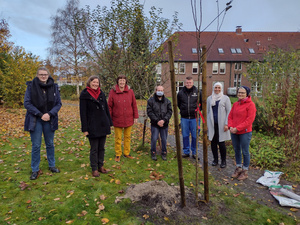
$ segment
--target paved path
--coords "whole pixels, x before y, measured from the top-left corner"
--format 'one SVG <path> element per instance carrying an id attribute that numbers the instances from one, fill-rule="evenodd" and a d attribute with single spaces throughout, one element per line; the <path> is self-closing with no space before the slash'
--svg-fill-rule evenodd
<path id="1" fill-rule="evenodd" d="M 268 188 L 260 184 L 256 183 L 256 180 L 262 176 L 265 172 L 262 170 L 250 168 L 249 173 L 249 178 L 243 181 L 239 181 L 236 179 L 232 179 L 231 176 L 235 169 L 234 160 L 227 155 L 227 167 L 222 170 L 219 166 L 210 166 L 213 160 L 213 156 L 209 145 L 208 152 L 208 162 L 209 174 L 211 175 L 222 184 L 231 187 L 238 192 L 244 192 L 246 197 L 250 198 L 257 201 L 259 203 L 268 206 L 286 214 L 291 213 L 290 208 L 292 207 L 284 207 L 280 206 L 278 202 L 269 192 Z M 170 134 L 168 137 L 168 142 L 171 146 L 176 147 L 175 136 Z M 198 155 L 200 158 L 199 163 L 202 164 L 203 160 L 203 148 L 202 144 L 199 144 L 199 150 Z M 286 185 L 286 184 L 291 185 L 293 184 L 281 179 L 279 184 Z M 296 212 L 291 212 L 300 220 L 300 209 Z M 300 186 L 298 183 L 296 190 L 294 192 L 300 196 Z M 181 148 L 182 146 L 182 139 L 181 141 Z M 190 158 L 191 161 L 195 159 Z"/>

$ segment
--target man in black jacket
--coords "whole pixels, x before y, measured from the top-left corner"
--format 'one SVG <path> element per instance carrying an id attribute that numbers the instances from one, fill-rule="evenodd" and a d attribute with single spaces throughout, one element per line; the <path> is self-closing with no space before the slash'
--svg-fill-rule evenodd
<path id="1" fill-rule="evenodd" d="M 197 112 L 195 111 L 197 108 L 198 93 L 198 89 L 194 85 L 192 77 L 186 77 L 185 86 L 182 90 L 180 90 L 177 96 L 177 101 L 181 116 L 181 127 L 183 139 L 183 157 L 185 158 L 190 156 L 190 147 L 191 149 L 193 158 L 196 159 L 196 145 L 197 125 L 196 118 Z M 200 106 L 200 111 L 202 104 L 202 98 L 200 92 L 199 100 Z M 191 145 L 190 142 L 190 133 L 192 137 Z M 199 124 L 200 126 L 200 119 Z"/>
<path id="2" fill-rule="evenodd" d="M 170 100 L 165 97 L 164 94 L 164 88 L 161 86 L 157 86 L 156 89 L 154 96 L 149 99 L 147 103 L 147 114 L 149 117 L 151 121 L 151 158 L 156 161 L 157 160 L 156 155 L 156 144 L 158 137 L 159 133 L 160 134 L 161 140 L 161 149 L 162 153 L 161 156 L 163 160 L 167 160 L 167 151 L 166 147 L 168 131 L 168 124 L 170 119 L 172 115 L 172 108 Z"/>

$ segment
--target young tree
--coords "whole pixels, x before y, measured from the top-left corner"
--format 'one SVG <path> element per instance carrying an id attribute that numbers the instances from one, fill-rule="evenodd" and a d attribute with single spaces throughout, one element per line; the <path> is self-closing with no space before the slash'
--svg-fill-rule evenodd
<path id="1" fill-rule="evenodd" d="M 51 27 L 52 33 L 51 37 L 52 39 L 51 43 L 50 54 L 57 59 L 54 63 L 60 64 L 56 66 L 61 70 L 59 72 L 62 74 L 66 74 L 70 75 L 75 78 L 77 87 L 77 94 L 79 97 L 79 88 L 80 78 L 83 72 L 82 69 L 84 65 L 86 59 L 85 48 L 84 44 L 82 40 L 82 28 L 79 22 L 83 16 L 82 11 L 78 9 L 79 4 L 79 0 L 68 0 L 66 5 L 64 9 L 58 9 L 57 14 L 51 18 L 52 23 Z"/>
<path id="2" fill-rule="evenodd" d="M 250 80 L 255 86 L 260 85 L 262 98 L 253 98 L 257 106 L 257 117 L 259 128 L 268 133 L 272 133 L 278 136 L 284 137 L 283 147 L 289 160 L 295 162 L 300 159 L 300 76 L 300 52 L 297 50 L 286 51 L 281 49 L 273 49 L 266 54 L 262 62 L 254 61 L 248 65 L 247 70 Z"/>

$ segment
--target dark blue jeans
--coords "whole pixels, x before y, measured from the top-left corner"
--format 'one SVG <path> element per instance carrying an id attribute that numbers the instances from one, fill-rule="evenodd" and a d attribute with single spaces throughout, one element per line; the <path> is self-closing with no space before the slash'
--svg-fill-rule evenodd
<path id="1" fill-rule="evenodd" d="M 167 154 L 167 150 L 166 148 L 168 132 L 168 127 L 163 127 L 165 128 L 159 127 L 158 127 L 151 125 L 151 154 L 156 154 L 156 143 L 158 139 L 158 135 L 160 134 L 162 147 L 162 155 L 166 155 Z"/>
<path id="2" fill-rule="evenodd" d="M 250 163 L 250 158 L 249 147 L 252 135 L 252 132 L 247 132 L 249 133 L 239 134 L 231 134 L 231 138 L 233 146 L 235 151 L 235 155 L 236 165 L 238 167 L 243 167 L 244 170 L 248 170 Z M 242 154 L 243 156 L 243 166 L 242 163 Z"/>
<path id="3" fill-rule="evenodd" d="M 52 131 L 50 125 L 50 121 L 44 121 L 39 118 L 38 118 L 36 122 L 36 125 L 35 130 L 30 132 L 31 140 L 32 144 L 31 163 L 32 172 L 36 172 L 39 171 L 40 157 L 40 151 L 42 138 L 42 134 L 44 135 L 44 139 L 46 147 L 47 157 L 49 167 L 53 167 L 55 166 L 54 147 L 53 138 L 54 140 L 54 131 Z"/>
<path id="4" fill-rule="evenodd" d="M 192 154 L 195 155 L 196 153 L 196 141 L 197 133 L 196 135 L 197 126 L 196 117 L 195 119 L 191 119 L 181 118 L 181 126 L 183 141 L 183 153 L 186 154 L 190 154 L 190 149 L 191 147 Z M 190 133 L 192 137 L 191 144 L 190 143 Z M 199 121 L 199 127 L 200 125 L 200 119 Z"/>

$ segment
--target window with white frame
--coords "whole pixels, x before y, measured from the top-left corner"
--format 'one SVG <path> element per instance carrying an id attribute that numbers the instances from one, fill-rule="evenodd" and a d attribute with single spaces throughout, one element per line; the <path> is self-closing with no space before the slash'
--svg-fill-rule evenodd
<path id="1" fill-rule="evenodd" d="M 255 54 L 255 50 L 252 48 L 247 49 L 249 50 L 250 54 Z"/>
<path id="2" fill-rule="evenodd" d="M 184 86 L 184 82 L 182 81 L 176 81 L 176 93 L 177 93 L 182 89 L 183 89 Z"/>
<path id="3" fill-rule="evenodd" d="M 242 70 L 242 64 L 240 61 L 239 63 L 235 63 L 235 70 Z"/>
<path id="4" fill-rule="evenodd" d="M 197 49 L 196 48 L 192 48 L 192 52 L 193 54 L 197 54 Z"/>
<path id="5" fill-rule="evenodd" d="M 174 64 L 174 73 L 177 74 L 178 74 L 178 63 L 176 61 Z"/>
<path id="6" fill-rule="evenodd" d="M 192 63 L 192 74 L 198 74 L 198 63 Z"/>
<path id="7" fill-rule="evenodd" d="M 194 81 L 194 85 L 197 89 L 198 87 L 198 81 Z M 200 80 L 200 90 L 202 90 L 202 82 Z"/>
<path id="8" fill-rule="evenodd" d="M 242 52 L 241 48 L 236 48 L 236 52 L 239 54 L 242 54 Z"/>
<path id="9" fill-rule="evenodd" d="M 162 67 L 161 63 L 158 63 L 156 66 L 156 74 L 160 74 L 161 76 L 161 71 Z"/>
<path id="10" fill-rule="evenodd" d="M 218 48 L 219 55 L 220 54 L 224 54 L 224 52 L 223 48 Z"/>
<path id="11" fill-rule="evenodd" d="M 242 74 L 235 74 L 234 77 L 234 87 L 240 87 L 241 85 Z"/>
<path id="12" fill-rule="evenodd" d="M 218 63 L 213 63 L 212 73 L 215 74 L 219 73 L 218 72 Z"/>
<path id="13" fill-rule="evenodd" d="M 231 52 L 232 54 L 236 54 L 237 53 L 235 48 L 231 48 Z"/>
<path id="14" fill-rule="evenodd" d="M 225 74 L 226 70 L 226 63 L 220 63 L 220 74 Z"/>
<path id="15" fill-rule="evenodd" d="M 262 88 L 260 83 L 258 82 L 254 82 L 253 84 L 252 82 L 251 90 L 254 96 L 261 97 L 262 95 Z"/>
<path id="16" fill-rule="evenodd" d="M 179 74 L 185 74 L 185 63 L 179 63 Z"/>

